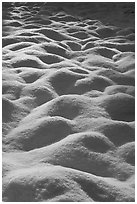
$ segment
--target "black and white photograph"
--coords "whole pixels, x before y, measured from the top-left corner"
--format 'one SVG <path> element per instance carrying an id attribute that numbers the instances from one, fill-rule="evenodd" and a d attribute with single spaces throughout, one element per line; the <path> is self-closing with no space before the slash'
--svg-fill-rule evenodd
<path id="1" fill-rule="evenodd" d="M 24 1 L 3 1 L 1 10 L 2 16 L 2 137 L 2 202 L 135 202 L 135 1 L 123 2 L 73 1 L 68 2 Z"/>

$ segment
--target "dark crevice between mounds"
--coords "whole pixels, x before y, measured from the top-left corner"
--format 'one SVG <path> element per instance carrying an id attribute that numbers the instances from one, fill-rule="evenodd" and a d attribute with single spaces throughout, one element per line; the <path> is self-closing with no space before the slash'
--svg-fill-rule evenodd
<path id="1" fill-rule="evenodd" d="M 14 109 L 15 108 L 13 103 L 11 103 L 13 102 L 5 98 L 3 98 L 2 101 L 2 118 L 3 122 L 7 122 L 11 120 L 12 113 Z"/>
<path id="2" fill-rule="evenodd" d="M 70 90 L 74 87 L 75 82 L 79 79 L 86 77 L 84 76 L 83 76 L 74 72 L 70 72 L 65 70 L 63 71 L 64 70 L 60 71 L 59 71 L 50 78 L 50 82 L 54 88 L 56 92 L 60 95 L 68 94 Z"/>
<path id="3" fill-rule="evenodd" d="M 108 96 L 107 98 L 102 101 L 102 104 L 106 110 L 109 114 L 112 120 L 115 120 L 129 122 L 135 121 L 135 99 L 134 97 L 127 94 L 121 93 L 116 93 L 116 94 Z"/>

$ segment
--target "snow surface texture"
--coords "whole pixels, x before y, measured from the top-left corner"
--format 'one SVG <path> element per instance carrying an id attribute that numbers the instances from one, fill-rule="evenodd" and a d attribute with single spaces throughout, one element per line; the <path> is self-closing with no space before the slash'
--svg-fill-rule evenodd
<path id="1" fill-rule="evenodd" d="M 80 202 L 105 201 L 120 202 L 134 201 L 134 143 L 135 139 L 134 132 L 134 90 L 134 48 L 134 3 L 57 3 L 3 3 L 3 84 L 3 110 L 2 114 L 3 124 L 3 201 L 10 202 Z"/>

